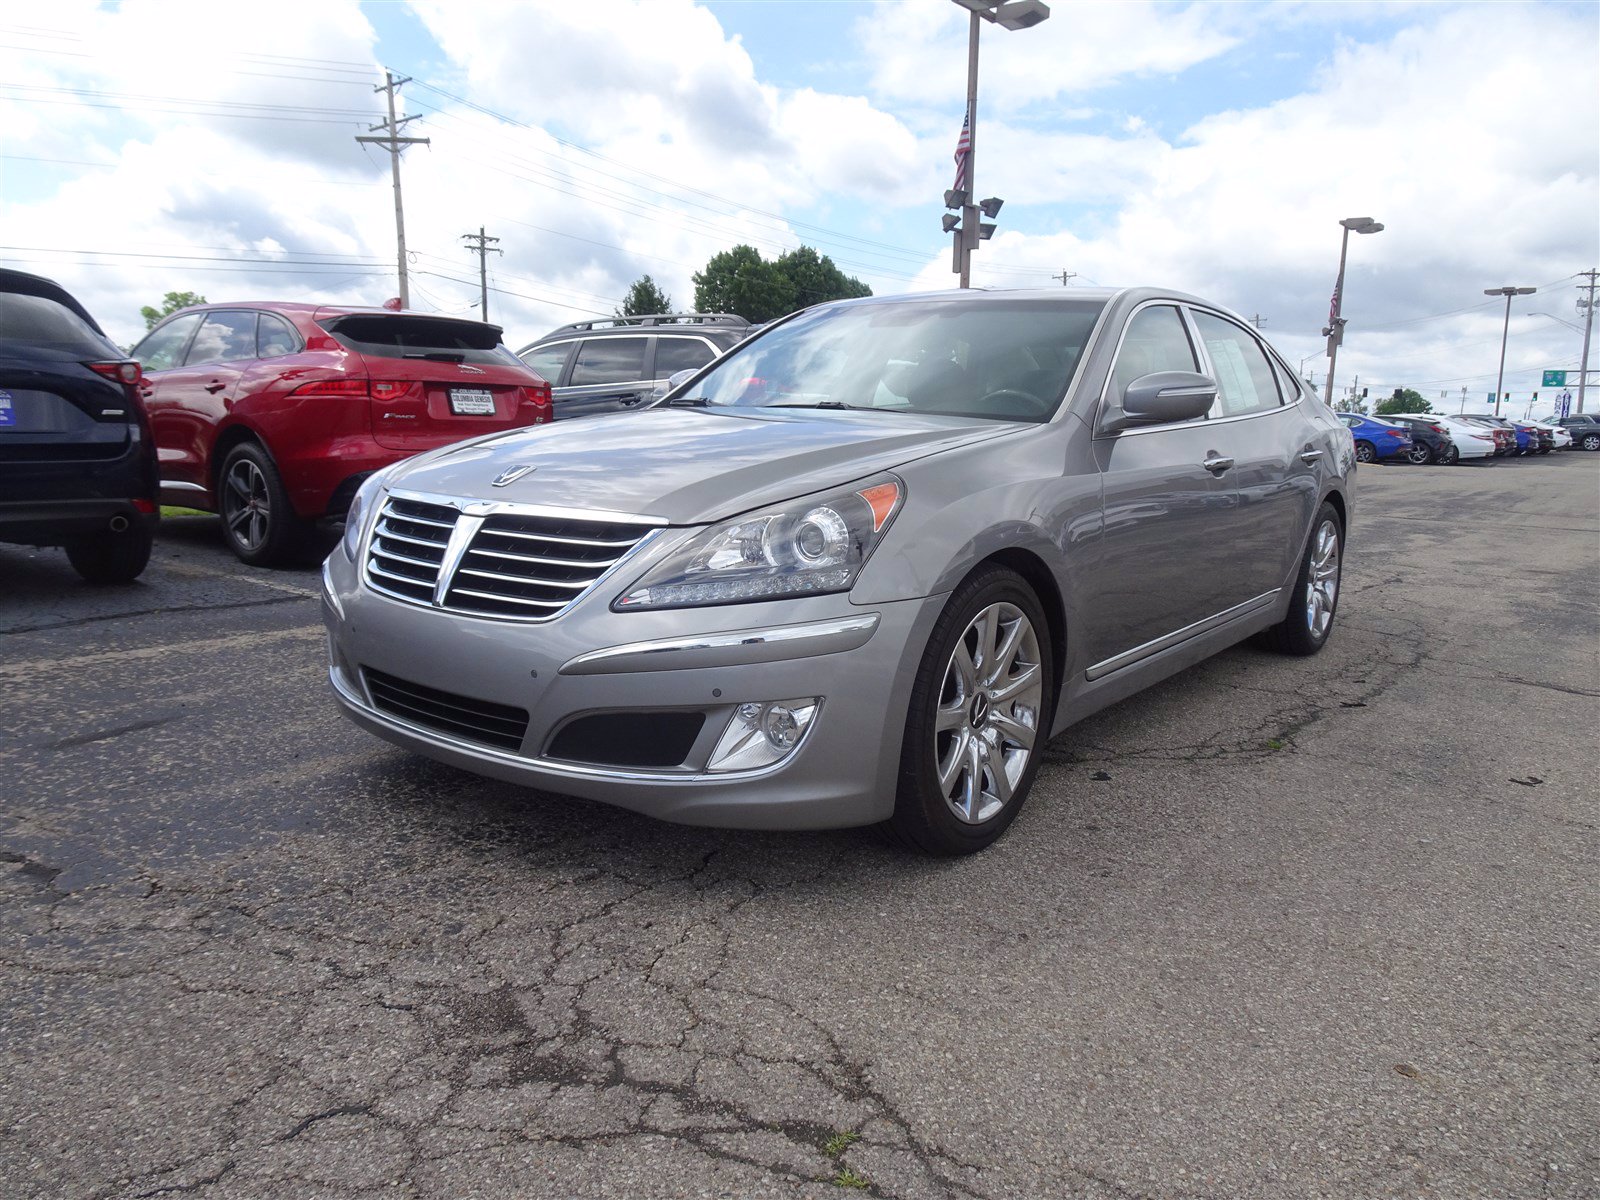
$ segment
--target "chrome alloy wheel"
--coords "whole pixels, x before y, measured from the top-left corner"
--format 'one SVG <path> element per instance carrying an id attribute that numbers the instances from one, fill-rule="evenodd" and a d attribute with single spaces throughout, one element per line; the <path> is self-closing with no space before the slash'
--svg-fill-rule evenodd
<path id="1" fill-rule="evenodd" d="M 247 553 L 254 553 L 262 546 L 268 534 L 271 511 L 266 479 L 259 466 L 248 458 L 241 458 L 230 466 L 225 476 L 221 499 L 224 519 L 231 536 Z"/>
<path id="2" fill-rule="evenodd" d="M 977 825 L 996 816 L 1010 801 L 1028 767 L 1035 748 L 1043 696 L 1043 671 L 1038 637 L 1028 617 L 1014 604 L 999 602 L 979 611 L 955 645 L 942 684 L 935 719 L 934 750 L 939 788 L 951 812 L 962 822 Z"/>
<path id="3" fill-rule="evenodd" d="M 1341 567 L 1339 533 L 1335 522 L 1328 520 L 1323 522 L 1315 535 L 1308 568 L 1305 598 L 1308 630 L 1319 641 L 1326 636 L 1332 621 L 1339 587 Z"/>
<path id="4" fill-rule="evenodd" d="M 1423 442 L 1413 442 L 1412 446 L 1407 452 L 1407 458 L 1410 463 L 1416 465 L 1426 465 L 1433 459 L 1433 451 Z"/>

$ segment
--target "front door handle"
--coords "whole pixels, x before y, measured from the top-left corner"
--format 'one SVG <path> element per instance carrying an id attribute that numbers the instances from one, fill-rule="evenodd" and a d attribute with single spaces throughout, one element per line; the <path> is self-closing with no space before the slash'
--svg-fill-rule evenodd
<path id="1" fill-rule="evenodd" d="M 1324 457 L 1324 451 L 1313 449 L 1307 449 L 1298 454 L 1301 461 L 1309 465 L 1319 460 Z"/>
<path id="2" fill-rule="evenodd" d="M 226 385 L 220 382 L 213 381 L 211 384 L 205 385 L 204 389 L 209 393 L 215 394 L 225 389 Z"/>
<path id="3" fill-rule="evenodd" d="M 1234 459 L 1230 457 L 1220 456 L 1213 454 L 1204 459 L 1202 464 L 1204 468 L 1214 474 L 1219 475 L 1231 468 L 1234 464 Z"/>

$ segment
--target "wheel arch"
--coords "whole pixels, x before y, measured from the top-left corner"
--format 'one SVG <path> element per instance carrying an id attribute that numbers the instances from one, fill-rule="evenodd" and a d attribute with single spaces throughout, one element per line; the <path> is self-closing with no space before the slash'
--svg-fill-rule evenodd
<path id="1" fill-rule="evenodd" d="M 1054 575 L 1043 559 L 1030 550 L 1019 547 L 1009 547 L 994 552 L 974 565 L 964 578 L 969 578 L 988 565 L 999 565 L 1011 570 L 1023 578 L 1034 592 L 1045 614 L 1050 638 L 1055 694 L 1051 703 L 1057 703 L 1063 687 L 1067 657 L 1068 628 L 1064 599 Z"/>
<path id="2" fill-rule="evenodd" d="M 248 442 L 256 443 L 270 457 L 271 453 L 258 433 L 250 427 L 242 423 L 234 423 L 222 429 L 213 443 L 208 466 L 208 485 L 214 500 L 218 500 L 217 492 L 220 482 L 222 466 L 228 454 L 239 445 Z"/>

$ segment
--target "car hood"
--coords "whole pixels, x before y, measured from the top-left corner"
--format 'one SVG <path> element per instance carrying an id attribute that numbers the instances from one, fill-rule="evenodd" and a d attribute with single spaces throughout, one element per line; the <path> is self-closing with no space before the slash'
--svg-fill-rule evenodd
<path id="1" fill-rule="evenodd" d="M 389 487 L 453 497 L 599 510 L 660 518 L 674 525 L 700 524 L 849 482 L 944 450 L 1026 430 L 1017 424 L 921 414 L 747 409 L 725 412 L 691 409 L 655 409 L 559 422 L 462 443 L 407 460 L 385 479 Z M 523 466 L 533 468 L 512 481 L 495 487 L 494 479 Z"/>

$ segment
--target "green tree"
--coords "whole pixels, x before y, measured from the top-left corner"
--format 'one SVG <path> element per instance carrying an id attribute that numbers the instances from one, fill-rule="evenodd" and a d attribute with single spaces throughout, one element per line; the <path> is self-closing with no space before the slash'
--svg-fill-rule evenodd
<path id="1" fill-rule="evenodd" d="M 622 317 L 662 314 L 667 314 L 673 311 L 671 299 L 659 289 L 650 275 L 646 274 L 632 284 L 620 308 L 615 311 L 615 316 Z"/>
<path id="2" fill-rule="evenodd" d="M 1380 416 L 1405 413 L 1428 413 L 1432 411 L 1431 405 L 1421 394 L 1410 388 L 1396 388 L 1392 396 L 1378 403 L 1374 414 Z"/>
<path id="3" fill-rule="evenodd" d="M 858 298 L 872 295 L 871 289 L 856 278 L 844 274 L 829 257 L 821 255 L 812 247 L 802 246 L 779 257 L 775 263 L 789 278 L 794 285 L 796 305 L 803 307 L 832 300 Z"/>
<path id="4" fill-rule="evenodd" d="M 147 332 L 167 316 L 183 308 L 208 303 L 205 297 L 192 292 L 167 292 L 164 297 L 160 310 L 150 306 L 141 307 L 140 312 L 146 323 Z"/>
<path id="5" fill-rule="evenodd" d="M 734 313 L 753 323 L 771 321 L 796 309 L 794 283 L 776 263 L 765 261 L 754 247 L 742 244 L 712 256 L 704 270 L 693 275 L 697 311 Z"/>

